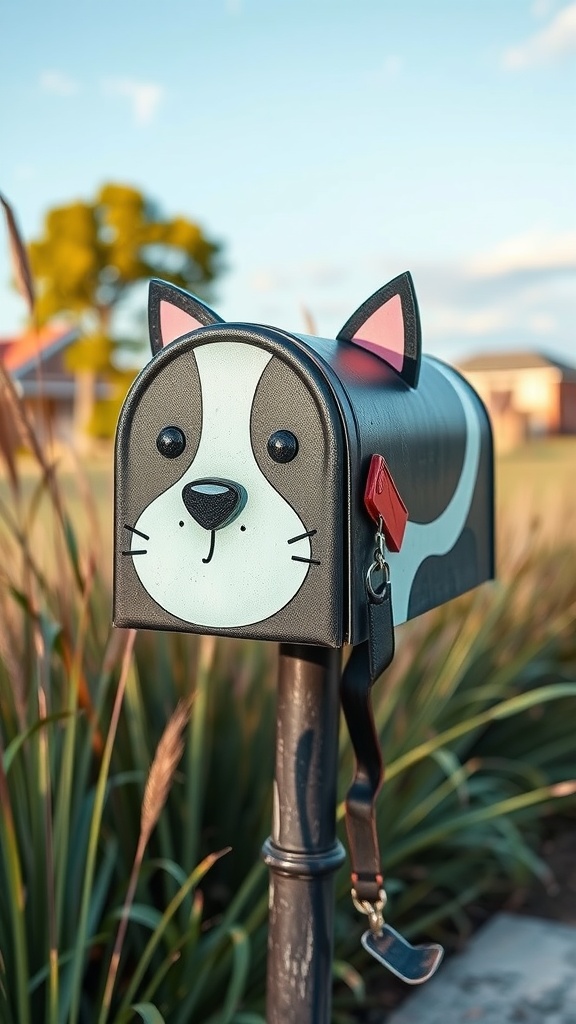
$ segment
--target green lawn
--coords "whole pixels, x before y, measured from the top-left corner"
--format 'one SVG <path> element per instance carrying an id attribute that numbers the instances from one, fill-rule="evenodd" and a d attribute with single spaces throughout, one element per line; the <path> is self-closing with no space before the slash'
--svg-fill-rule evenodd
<path id="1" fill-rule="evenodd" d="M 496 463 L 496 499 L 499 523 L 510 528 L 516 526 L 523 530 L 532 529 L 548 539 L 560 539 L 566 536 L 576 539 L 576 437 L 562 437 L 534 441 L 508 454 L 499 456 Z"/>

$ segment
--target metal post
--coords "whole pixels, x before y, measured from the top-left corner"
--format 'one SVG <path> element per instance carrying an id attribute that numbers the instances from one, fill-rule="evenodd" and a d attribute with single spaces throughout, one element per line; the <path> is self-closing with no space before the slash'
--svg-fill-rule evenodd
<path id="1" fill-rule="evenodd" d="M 334 900 L 334 873 L 346 857 L 343 848 L 336 838 L 336 797 L 341 651 L 317 646 L 281 644 L 279 660 L 275 783 L 272 834 L 263 847 L 264 860 L 270 869 L 270 908 L 268 946 L 266 1024 L 330 1024 L 331 1004 Z"/>

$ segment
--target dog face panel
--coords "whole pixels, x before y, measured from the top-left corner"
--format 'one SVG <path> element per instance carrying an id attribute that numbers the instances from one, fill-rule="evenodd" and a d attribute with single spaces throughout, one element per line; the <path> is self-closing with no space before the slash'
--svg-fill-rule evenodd
<path id="1" fill-rule="evenodd" d="M 332 413 L 312 393 L 304 371 L 272 351 L 224 326 L 211 329 L 212 339 L 205 341 L 206 329 L 173 343 L 148 368 L 149 382 L 143 381 L 125 405 L 130 412 L 121 419 L 118 437 L 116 600 L 115 621 L 135 621 L 129 607 L 135 602 L 142 611 L 138 625 L 232 633 L 283 637 L 289 621 L 307 623 L 311 641 L 336 643 L 341 634 L 342 528 L 326 521 L 324 510 L 343 506 Z M 157 442 L 166 427 L 185 436 L 182 451 L 169 447 L 165 457 L 158 451 Z M 181 394 L 189 386 L 192 409 L 183 416 Z"/>
<path id="2" fill-rule="evenodd" d="M 295 596 L 310 569 L 311 546 L 307 528 L 294 509 L 267 480 L 253 456 L 250 434 L 250 414 L 260 378 L 271 356 L 266 350 L 233 342 L 221 342 L 199 347 L 194 354 L 200 377 L 203 410 L 202 435 L 197 452 L 184 475 L 145 508 L 135 524 L 138 534 L 132 534 L 132 549 L 141 548 L 139 533 L 149 535 L 148 554 L 135 559 L 135 568 L 146 591 L 166 610 L 194 624 L 224 628 L 243 626 L 269 618 Z M 208 529 L 186 506 L 186 494 L 194 500 L 195 481 L 236 481 L 242 489 L 239 514 L 222 528 Z M 216 498 L 226 484 L 196 484 L 196 495 Z M 232 367 L 237 378 L 232 387 L 230 379 Z M 303 561 L 293 559 L 296 553 Z"/>

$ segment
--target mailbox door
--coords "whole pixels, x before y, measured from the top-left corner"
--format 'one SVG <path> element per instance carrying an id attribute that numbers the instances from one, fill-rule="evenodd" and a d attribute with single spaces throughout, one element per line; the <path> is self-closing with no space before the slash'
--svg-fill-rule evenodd
<path id="1" fill-rule="evenodd" d="M 115 559 L 114 622 L 119 626 L 186 631 L 339 646 L 343 643 L 345 471 L 346 461 L 339 411 L 321 370 L 297 342 L 273 330 L 249 325 L 213 324 L 172 342 L 156 355 L 135 381 L 123 407 L 116 438 Z"/>

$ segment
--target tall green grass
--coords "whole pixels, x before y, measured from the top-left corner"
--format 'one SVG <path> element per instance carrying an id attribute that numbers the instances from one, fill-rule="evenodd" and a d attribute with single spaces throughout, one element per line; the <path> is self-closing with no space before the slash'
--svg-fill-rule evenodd
<path id="1" fill-rule="evenodd" d="M 0 1023 L 14 1024 L 117 1024 L 140 1019 L 153 1024 L 252 1024 L 263 1019 L 267 912 L 266 873 L 258 852 L 270 827 L 274 737 L 275 647 L 231 640 L 111 631 L 107 540 L 69 515 L 73 506 L 86 518 L 94 504 L 82 486 L 72 505 L 61 487 L 58 466 L 38 444 L 19 399 L 5 380 L 2 400 L 33 453 L 35 486 L 24 488 L 17 459 L 9 460 L 0 503 L 0 850 Z M 374 689 L 376 717 L 388 771 L 377 811 L 392 922 L 412 937 L 424 932 L 452 944 L 468 932 L 477 903 L 502 897 L 534 876 L 549 885 L 549 871 L 538 855 L 538 838 L 545 815 L 573 804 L 576 782 L 573 725 L 576 706 L 576 672 L 574 547 L 528 523 L 523 541 L 516 522 L 505 545 L 501 580 L 398 629 L 398 653 L 392 668 Z M 351 996 L 339 985 L 333 1020 L 352 1021 L 355 1003 L 364 999 L 359 935 L 365 924 L 352 910 L 345 869 L 338 878 L 335 976 L 346 980 Z M 350 746 L 342 730 L 340 792 L 343 797 L 352 771 Z"/>

